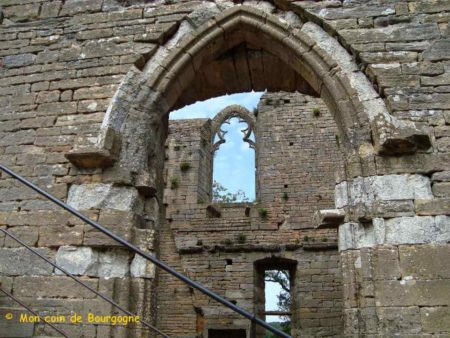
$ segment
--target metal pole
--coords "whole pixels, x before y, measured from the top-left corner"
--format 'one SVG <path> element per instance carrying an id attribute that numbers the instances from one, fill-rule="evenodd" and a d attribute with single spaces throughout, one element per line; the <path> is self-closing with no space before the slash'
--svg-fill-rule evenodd
<path id="1" fill-rule="evenodd" d="M 153 256 L 130 243 L 99 224 L 93 221 L 65 203 L 59 200 L 19 175 L 15 173 L 5 166 L 0 163 L 0 169 L 4 171 L 24 184 L 53 202 L 95 228 L 139 255 L 149 260 L 157 266 L 194 288 L 227 307 L 268 330 L 280 337 L 285 338 L 292 338 L 291 336 L 272 326 L 257 317 L 251 313 L 234 304 L 196 282 L 178 272 Z"/>

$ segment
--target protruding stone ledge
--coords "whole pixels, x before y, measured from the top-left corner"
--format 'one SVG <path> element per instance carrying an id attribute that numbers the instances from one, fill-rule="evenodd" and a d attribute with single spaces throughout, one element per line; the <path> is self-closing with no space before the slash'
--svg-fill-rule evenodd
<path id="1" fill-rule="evenodd" d="M 316 251 L 333 250 L 337 250 L 338 248 L 338 243 L 336 242 L 320 242 L 318 243 L 304 243 L 303 246 L 303 250 L 308 251 Z"/>
<path id="2" fill-rule="evenodd" d="M 96 144 L 84 144 L 76 145 L 76 147 L 64 155 L 68 160 L 76 166 L 82 168 L 105 168 L 113 165 L 117 160 L 120 149 L 120 135 L 115 130 L 110 127 L 105 127 L 100 133 Z"/>
<path id="3" fill-rule="evenodd" d="M 322 229 L 333 228 L 338 228 L 339 225 L 343 223 L 345 216 L 345 211 L 342 209 L 325 209 L 323 210 L 319 210 L 315 212 L 313 219 L 315 224 L 316 224 L 316 228 Z"/>
<path id="4" fill-rule="evenodd" d="M 381 155 L 402 155 L 415 153 L 419 149 L 425 150 L 431 148 L 431 139 L 428 131 L 420 128 L 412 122 L 398 121 L 391 118 L 392 121 L 387 121 L 385 115 L 379 115 L 374 122 L 374 139 L 376 145 L 378 145 L 378 153 Z"/>
<path id="5" fill-rule="evenodd" d="M 104 149 L 100 149 L 94 146 L 90 147 L 75 149 L 65 154 L 65 157 L 73 164 L 77 167 L 82 168 L 105 168 L 111 166 L 115 163 L 116 159 L 108 150 Z"/>
<path id="6" fill-rule="evenodd" d="M 153 197 L 155 196 L 157 191 L 156 186 L 156 181 L 155 177 L 151 175 L 146 171 L 140 171 L 135 180 L 134 185 L 139 192 L 143 195 L 147 197 Z"/>

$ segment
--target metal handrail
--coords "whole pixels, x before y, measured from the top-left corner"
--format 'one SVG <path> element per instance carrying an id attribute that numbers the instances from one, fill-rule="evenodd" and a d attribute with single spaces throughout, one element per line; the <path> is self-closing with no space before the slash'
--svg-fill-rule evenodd
<path id="1" fill-rule="evenodd" d="M 60 266 L 52 262 L 46 257 L 35 250 L 17 237 L 6 230 L 0 228 L 0 231 L 4 233 L 26 248 L 34 254 L 41 258 L 54 267 L 59 270 L 79 284 L 91 291 L 101 298 L 128 315 L 136 317 L 136 315 L 124 308 L 113 300 L 94 289 L 90 286 Z M 166 338 L 171 338 L 160 330 L 152 325 L 143 320 L 139 318 L 139 322 L 150 329 Z"/>
<path id="2" fill-rule="evenodd" d="M 43 318 L 36 312 L 17 298 L 2 288 L 0 286 L 0 292 L 4 293 L 7 296 L 12 299 L 17 303 L 39 318 L 39 320 L 47 324 L 51 327 L 56 331 L 64 336 L 64 337 L 69 338 L 69 336 L 62 330 L 58 328 Z"/>
<path id="3" fill-rule="evenodd" d="M 115 241 L 126 247 L 133 252 L 150 261 L 160 268 L 174 276 L 190 286 L 229 308 L 235 312 L 282 338 L 292 338 L 291 336 L 272 326 L 267 323 L 253 314 L 232 303 L 199 283 L 192 280 L 188 277 L 178 272 L 174 269 L 160 260 L 127 241 L 96 222 L 92 220 L 67 204 L 61 201 L 11 170 L 2 164 L 0 164 L 0 169 L 30 188 L 80 219 L 89 224 Z"/>

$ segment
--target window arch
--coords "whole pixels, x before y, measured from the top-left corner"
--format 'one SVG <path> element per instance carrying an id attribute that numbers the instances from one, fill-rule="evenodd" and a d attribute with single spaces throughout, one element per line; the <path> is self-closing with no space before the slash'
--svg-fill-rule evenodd
<path id="1" fill-rule="evenodd" d="M 249 148 L 255 150 L 256 145 L 255 116 L 245 108 L 239 105 L 231 105 L 219 112 L 212 121 L 211 128 L 211 155 L 212 153 L 211 178 L 212 198 L 213 202 L 238 202 L 243 201 L 243 197 L 248 197 L 252 200 L 256 194 L 255 183 L 256 159 L 252 159 L 253 165 L 244 162 L 237 158 L 231 158 L 237 153 L 229 154 L 225 157 L 218 158 L 219 147 L 227 141 L 225 135 L 229 132 L 223 128 L 225 124 L 230 124 L 236 119 L 239 124 L 246 124 L 240 131 L 243 135 L 242 140 L 247 143 Z M 238 163 L 245 166 L 240 174 L 247 176 L 247 182 L 253 182 L 253 186 L 248 196 L 245 195 L 240 187 L 232 187 L 232 184 L 227 185 L 227 193 L 219 191 L 222 187 L 222 183 L 219 178 L 224 176 L 219 167 L 220 163 L 217 159 L 226 161 L 225 165 L 230 169 L 230 164 L 234 159 Z M 227 172 L 226 175 L 229 176 L 233 173 Z M 228 191 L 231 186 L 232 191 Z"/>

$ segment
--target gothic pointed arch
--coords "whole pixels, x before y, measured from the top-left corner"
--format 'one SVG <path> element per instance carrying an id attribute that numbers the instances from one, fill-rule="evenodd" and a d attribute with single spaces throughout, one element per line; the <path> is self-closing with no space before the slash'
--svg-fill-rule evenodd
<path id="1" fill-rule="evenodd" d="M 249 44 L 254 48 L 267 51 L 299 76 L 305 84 L 326 102 L 339 128 L 341 142 L 347 153 L 357 153 L 371 146 L 380 154 L 398 154 L 414 152 L 419 147 L 427 148 L 430 143 L 428 134 L 418 129 L 412 122 L 400 121 L 390 115 L 385 104 L 366 77 L 359 69 L 348 52 L 331 36 L 315 23 L 308 22 L 300 26 L 292 26 L 276 16 L 242 4 L 225 10 L 193 32 L 186 34 L 164 58 L 151 58 L 142 72 L 136 69 L 130 71 L 122 82 L 109 107 L 103 123 L 101 132 L 94 150 L 76 150 L 68 156 L 75 164 L 92 163 L 96 166 L 108 166 L 115 162 L 120 167 L 125 167 L 136 173 L 148 171 L 147 164 L 142 160 L 151 157 L 152 152 L 148 146 L 152 133 L 148 130 L 154 130 L 174 107 L 197 79 L 196 74 L 206 65 L 243 43 Z M 252 76 L 247 89 L 252 89 L 272 81 L 277 76 L 267 77 Z M 278 81 L 279 87 L 274 89 L 283 91 L 282 81 Z M 221 88 L 224 95 L 228 88 Z M 89 162 L 89 156 L 94 160 Z"/>

